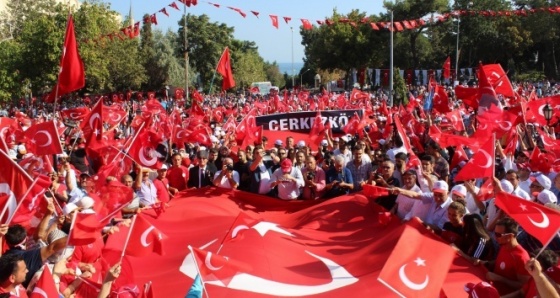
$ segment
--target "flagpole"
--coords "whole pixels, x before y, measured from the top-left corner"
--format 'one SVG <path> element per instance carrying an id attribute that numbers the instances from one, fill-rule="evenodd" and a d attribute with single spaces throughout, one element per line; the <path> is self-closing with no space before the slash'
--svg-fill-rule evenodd
<path id="1" fill-rule="evenodd" d="M 65 246 L 63 250 L 61 255 L 65 255 L 66 250 L 68 249 L 71 236 L 73 229 L 75 225 L 76 220 L 76 216 L 78 212 L 74 212 L 72 220 L 68 234 L 67 239 L 66 245 Z"/>
<path id="2" fill-rule="evenodd" d="M 124 257 L 126 250 L 127 247 L 129 242 L 130 237 L 136 221 L 136 219 L 138 215 L 135 215 L 133 218 L 132 222 L 130 226 L 130 228 L 128 232 L 127 237 L 125 241 L 124 247 L 120 257 L 119 262 L 122 262 L 122 260 Z"/>
<path id="3" fill-rule="evenodd" d="M 55 90 L 55 95 L 53 107 L 53 113 L 56 118 L 56 115 L 57 101 L 59 90 L 59 86 L 60 78 L 62 63 L 62 58 L 61 60 L 61 64 L 59 67 L 59 72 L 57 78 L 57 82 Z M 71 13 L 69 9 L 67 20 L 66 32 L 68 32 L 68 27 L 70 23 L 69 21 L 70 19 Z M 66 33 L 65 36 L 63 47 L 63 56 L 61 57 L 64 57 L 64 45 L 66 45 Z"/>
<path id="4" fill-rule="evenodd" d="M 123 151 L 124 150 L 119 150 L 119 153 L 116 155 L 115 156 L 111 162 L 112 163 L 116 161 L 117 157 L 119 157 L 121 153 L 127 153 L 127 155 L 130 148 L 130 147 L 137 137 L 144 126 L 146 122 L 142 122 L 142 123 L 140 127 L 131 140 L 130 144 L 128 144 L 128 147 Z"/>
<path id="5" fill-rule="evenodd" d="M 216 254 L 220 254 L 219 253 L 223 246 L 223 244 L 225 240 L 228 236 L 229 234 L 232 230 L 235 224 L 242 213 L 242 211 L 240 211 L 232 223 L 229 229 L 228 228 L 228 233 L 224 236 L 216 253 Z"/>
<path id="6" fill-rule="evenodd" d="M 228 48 L 227 46 L 222 53 L 214 71 L 213 76 L 211 82 L 209 93 L 209 96 L 212 92 L 214 79 L 215 79 L 216 74 L 218 67 L 220 64 L 225 53 Z"/>
<path id="7" fill-rule="evenodd" d="M 542 252 L 546 249 L 551 242 L 556 236 L 560 228 L 558 228 L 554 234 L 546 243 L 547 244 L 543 244 L 543 246 L 538 253 L 534 258 L 537 259 Z"/>
<path id="8" fill-rule="evenodd" d="M 121 205 L 121 206 L 114 210 L 102 219 L 101 218 L 100 223 L 102 223 L 104 222 L 112 216 L 114 215 L 131 203 L 132 203 L 133 200 L 130 201 L 126 203 Z"/>
<path id="9" fill-rule="evenodd" d="M 205 287 L 203 278 L 197 263 L 194 251 L 193 250 L 191 245 L 188 245 L 188 249 L 190 250 L 195 266 L 196 269 L 198 274 L 199 275 L 201 280 L 201 284 L 203 288 L 204 292 L 205 292 L 207 297 L 210 298 L 208 292 Z M 196 280 L 196 277 L 195 278 Z"/>

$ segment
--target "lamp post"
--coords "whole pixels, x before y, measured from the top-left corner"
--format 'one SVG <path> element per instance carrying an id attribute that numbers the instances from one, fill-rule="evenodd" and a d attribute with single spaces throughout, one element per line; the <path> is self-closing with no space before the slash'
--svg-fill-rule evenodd
<path id="1" fill-rule="evenodd" d="M 291 60 L 292 68 L 292 89 L 294 88 L 295 84 L 294 79 L 295 75 L 294 68 L 294 54 L 293 37 L 293 27 L 290 27 L 291 31 L 291 56 L 292 62 Z"/>
<path id="2" fill-rule="evenodd" d="M 390 85 L 389 89 L 388 106 L 391 107 L 393 106 L 393 84 L 394 86 L 393 78 L 394 74 L 393 73 L 394 70 L 393 61 L 394 33 L 393 34 L 394 28 L 394 17 L 393 13 L 394 7 L 392 7 L 390 15 L 390 62 L 389 81 L 389 85 Z"/>
<path id="3" fill-rule="evenodd" d="M 307 72 L 311 70 L 309 69 L 305 70 L 300 76 L 300 86 L 301 90 L 303 85 L 302 84 L 302 81 L 303 75 Z"/>
<path id="4" fill-rule="evenodd" d="M 547 122 L 547 126 L 551 125 L 550 124 L 550 120 L 552 119 L 553 114 L 553 110 L 549 103 L 548 103 L 544 106 L 543 111 L 544 117 Z"/>
<path id="5" fill-rule="evenodd" d="M 456 49 L 456 53 L 455 74 L 455 79 L 458 85 L 459 80 L 458 76 L 459 62 L 460 48 L 459 50 L 460 40 L 460 22 L 461 22 L 460 18 L 461 14 L 460 10 L 458 10 L 457 19 L 457 32 Z M 473 4 L 473 2 L 469 2 L 467 5 L 467 11 Z M 458 0 L 456 0 L 455 3 L 456 8 L 458 8 Z"/>

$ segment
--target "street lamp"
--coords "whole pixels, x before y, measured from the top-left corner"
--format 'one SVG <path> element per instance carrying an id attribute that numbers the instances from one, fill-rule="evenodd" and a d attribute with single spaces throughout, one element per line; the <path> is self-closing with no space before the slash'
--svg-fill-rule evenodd
<path id="1" fill-rule="evenodd" d="M 544 117 L 547 122 L 547 126 L 551 125 L 550 124 L 550 120 L 552 119 L 553 114 L 553 110 L 551 106 L 550 106 L 548 102 L 544 107 L 543 110 Z"/>
<path id="2" fill-rule="evenodd" d="M 393 79 L 394 73 L 393 75 L 394 68 L 393 63 L 393 59 L 394 35 L 393 37 L 394 33 L 393 34 L 394 28 L 394 17 L 393 13 L 394 7 L 392 7 L 390 17 L 390 58 L 389 85 L 390 83 L 389 91 L 388 106 L 391 107 L 393 106 L 393 86 L 394 84 Z"/>
<path id="3" fill-rule="evenodd" d="M 455 73 L 455 79 L 458 85 L 459 79 L 458 79 L 459 59 L 459 54 L 460 34 L 460 24 L 461 20 L 460 19 L 461 13 L 459 9 L 457 12 L 457 31 L 456 50 L 456 54 Z M 469 2 L 467 5 L 467 11 L 473 4 L 473 2 Z M 458 9 L 458 0 L 456 0 L 455 3 L 456 9 Z"/>
<path id="4" fill-rule="evenodd" d="M 303 87 L 302 82 L 303 75 L 307 72 L 311 70 L 309 69 L 305 70 L 300 76 L 300 88 L 303 89 L 302 87 L 302 85 Z"/>

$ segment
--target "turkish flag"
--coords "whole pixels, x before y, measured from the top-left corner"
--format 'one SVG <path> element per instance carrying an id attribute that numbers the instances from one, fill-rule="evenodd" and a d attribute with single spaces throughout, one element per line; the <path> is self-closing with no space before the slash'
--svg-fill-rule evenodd
<path id="1" fill-rule="evenodd" d="M 59 112 L 61 113 L 61 114 L 64 119 L 79 120 L 83 120 L 87 115 L 90 111 L 89 108 L 85 107 L 77 107 L 79 108 L 65 109 Z"/>
<path id="2" fill-rule="evenodd" d="M 530 166 L 533 171 L 539 171 L 545 174 L 549 174 L 551 167 L 554 163 L 557 157 L 552 153 L 542 152 L 537 145 L 535 146 L 531 155 L 529 162 Z"/>
<path id="3" fill-rule="evenodd" d="M 448 56 L 443 65 L 443 78 L 445 79 L 449 79 L 451 76 L 451 61 L 449 56 Z"/>
<path id="4" fill-rule="evenodd" d="M 490 199 L 494 197 L 494 186 L 493 182 L 494 182 L 493 178 L 489 177 L 491 178 L 485 178 L 487 179 L 483 182 L 477 195 L 477 199 L 481 201 L 485 201 Z"/>
<path id="5" fill-rule="evenodd" d="M 446 114 L 446 118 L 450 121 L 452 125 L 454 130 L 460 132 L 465 130 L 463 119 L 459 110 L 454 110 Z"/>
<path id="6" fill-rule="evenodd" d="M 189 142 L 198 143 L 205 146 L 210 147 L 212 146 L 212 142 L 209 135 L 208 131 L 206 127 L 202 128 L 200 128 L 192 132 L 188 137 Z"/>
<path id="7" fill-rule="evenodd" d="M 98 141 L 102 141 L 103 125 L 103 99 L 99 99 L 98 101 L 88 115 L 84 119 L 84 120 L 81 124 L 81 128 L 83 132 L 84 139 L 89 140 L 93 134 Z"/>
<path id="8" fill-rule="evenodd" d="M 449 98 L 446 91 L 445 91 L 444 87 L 440 86 L 441 85 L 436 85 L 435 90 L 435 92 L 433 100 L 433 108 L 439 112 L 444 114 L 449 112 L 451 111 L 449 107 Z"/>
<path id="9" fill-rule="evenodd" d="M 469 106 L 474 109 L 478 109 L 478 88 L 473 88 L 465 87 L 461 85 L 457 85 L 455 88 L 455 94 L 457 98 L 462 100 L 465 105 Z"/>
<path id="10" fill-rule="evenodd" d="M 479 148 L 478 152 L 474 154 L 464 167 L 459 171 L 454 180 L 455 181 L 463 181 L 471 179 L 486 177 L 492 177 L 493 175 L 495 159 L 495 142 L 494 138 L 490 138 L 484 145 Z"/>
<path id="11" fill-rule="evenodd" d="M 275 27 L 277 30 L 279 26 L 278 21 L 278 16 L 274 15 L 269 15 L 271 19 L 273 27 Z"/>
<path id="12" fill-rule="evenodd" d="M 239 271 L 243 269 L 247 270 L 250 266 L 220 255 L 214 254 L 211 252 L 196 248 L 189 247 L 192 251 L 200 273 L 201 279 L 206 283 L 210 281 L 221 281 L 227 286 L 231 280 Z"/>
<path id="13" fill-rule="evenodd" d="M 26 146 L 27 150 L 37 155 L 48 155 L 61 154 L 63 151 L 60 141 L 60 139 L 56 125 L 54 121 L 42 122 L 44 123 L 35 124 L 30 127 L 24 132 L 24 136 L 26 140 Z"/>
<path id="14" fill-rule="evenodd" d="M 540 241 L 544 245 L 548 244 L 551 239 L 555 236 L 559 229 L 560 225 L 560 213 L 557 211 L 544 206 L 540 204 L 525 200 L 516 196 L 502 192 L 496 195 L 495 204 L 513 219 L 517 221 L 522 228 L 528 233 Z"/>
<path id="15" fill-rule="evenodd" d="M 137 214 L 133 220 L 131 227 L 129 241 L 126 248 L 125 254 L 130 256 L 141 257 L 147 256 L 155 252 L 157 254 L 164 255 L 163 241 L 168 238 L 141 214 Z M 121 251 L 123 250 L 126 239 L 130 228 L 122 227 L 119 232 L 110 236 L 105 246 L 106 249 Z"/>
<path id="16" fill-rule="evenodd" d="M 78 47 L 76 40 L 72 15 L 69 15 L 61 60 L 60 67 L 60 71 L 58 77 L 58 82 L 47 98 L 47 102 L 54 102 L 55 98 L 55 95 L 61 96 L 82 88 L 85 86 L 85 74 L 84 65 L 79 54 Z"/>
<path id="17" fill-rule="evenodd" d="M 445 280 L 455 254 L 455 250 L 445 243 L 428 234 L 423 234 L 413 227 L 407 224 L 398 242 L 391 254 L 385 263 L 378 278 L 380 282 L 401 297 L 439 297 L 442 286 Z"/>
<path id="18" fill-rule="evenodd" d="M 87 245 L 92 243 L 96 241 L 101 235 L 101 231 L 105 225 L 99 222 L 97 215 L 93 213 L 76 213 L 72 223 L 69 234 L 68 239 L 68 245 L 78 246 Z"/>
<path id="19" fill-rule="evenodd" d="M 495 90 L 497 94 L 501 94 L 506 97 L 513 98 L 515 97 L 515 93 L 512 85 L 509 79 L 500 64 L 489 64 L 481 66 L 481 71 L 484 72 L 490 84 Z"/>
<path id="20" fill-rule="evenodd" d="M 239 213 L 225 237 L 222 241 L 222 243 L 226 243 L 237 240 L 243 239 L 243 235 L 242 231 L 247 230 L 259 222 L 253 218 L 245 212 L 241 211 Z"/>
<path id="21" fill-rule="evenodd" d="M 323 139 L 328 125 L 330 128 L 330 122 L 327 121 L 327 125 L 323 124 L 323 120 L 321 116 L 321 112 L 319 111 L 318 111 L 311 127 L 309 135 L 309 139 L 313 141 L 315 145 L 319 145 L 320 143 Z"/>
<path id="22" fill-rule="evenodd" d="M 553 139 L 553 138 L 549 136 L 547 132 L 544 132 L 540 133 L 541 137 L 544 147 L 545 150 L 549 152 L 554 152 L 555 156 L 560 156 L 560 140 Z"/>
<path id="23" fill-rule="evenodd" d="M 482 115 L 493 107 L 502 110 L 502 107 L 497 97 L 495 90 L 487 76 L 486 72 L 482 70 L 478 72 L 478 76 L 479 82 L 477 100 L 478 98 L 478 115 Z M 480 64 L 480 69 L 482 69 L 482 64 Z"/>
<path id="24" fill-rule="evenodd" d="M 233 77 L 230 58 L 230 55 L 228 47 L 226 47 L 218 63 L 217 69 L 216 71 L 222 75 L 223 79 L 222 86 L 222 90 L 227 90 L 235 86 L 235 82 Z"/>
<path id="25" fill-rule="evenodd" d="M 1 207 L 0 222 L 5 223 L 14 216 L 18 205 L 20 205 L 33 181 L 31 177 L 16 163 L 3 151 L 0 150 L 0 175 L 0 205 Z"/>
<path id="26" fill-rule="evenodd" d="M 350 100 L 351 102 L 355 102 L 361 99 L 369 99 L 370 97 L 370 95 L 366 92 L 361 91 L 355 88 L 351 91 Z"/>
<path id="27" fill-rule="evenodd" d="M 142 129 L 130 145 L 128 153 L 135 162 L 144 167 L 155 169 L 159 169 L 161 165 L 161 161 L 158 159 L 156 149 L 158 142 L 154 142 L 150 134 L 146 129 Z"/>
<path id="28" fill-rule="evenodd" d="M 461 147 L 460 145 L 455 148 L 455 151 L 451 161 L 450 168 L 451 169 L 455 168 L 461 161 L 468 161 L 468 157 L 462 146 Z"/>
<path id="29" fill-rule="evenodd" d="M 51 272 L 48 266 L 44 264 L 42 274 L 37 281 L 34 288 L 32 292 L 29 296 L 29 298 L 34 298 L 55 297 L 59 297 L 59 293 L 58 291 Z"/>
<path id="30" fill-rule="evenodd" d="M 547 121 L 544 117 L 544 107 L 548 104 L 550 105 L 553 111 L 553 119 L 556 119 L 556 117 L 560 117 L 560 95 L 553 96 L 531 101 L 527 104 L 526 120 L 529 122 L 536 122 L 542 125 L 547 125 Z"/>
<path id="31" fill-rule="evenodd" d="M 110 214 L 117 210 L 121 209 L 132 202 L 134 195 L 132 188 L 126 186 L 119 182 L 120 178 L 119 181 L 111 181 L 107 183 L 102 187 L 96 189 L 100 189 L 99 194 L 100 203 L 96 209 L 96 213 L 101 217 L 105 217 Z M 104 178 L 102 181 L 106 181 Z"/>
<path id="32" fill-rule="evenodd" d="M 363 130 L 366 125 L 365 121 L 362 120 L 356 112 L 355 112 L 348 122 L 342 129 L 346 134 L 350 134 L 353 135 L 358 134 L 359 136 L 363 136 L 364 132 Z"/>
<path id="33" fill-rule="evenodd" d="M 395 125 L 398 135 L 402 141 L 404 146 L 408 153 L 412 153 L 413 155 L 413 151 L 408 136 L 405 131 L 399 117 L 394 117 L 394 121 Z"/>
<path id="34" fill-rule="evenodd" d="M 104 118 L 102 119 L 103 121 L 108 123 L 110 126 L 114 126 L 120 123 L 124 120 L 125 120 L 127 115 L 127 111 L 123 109 L 121 105 L 116 104 L 112 104 L 114 105 L 108 106 L 103 105 L 103 114 Z"/>
<path id="35" fill-rule="evenodd" d="M 375 186 L 367 184 L 366 184 L 362 186 L 364 187 L 362 192 L 364 196 L 369 197 L 374 197 L 385 196 L 389 195 L 389 193 L 388 188 Z"/>

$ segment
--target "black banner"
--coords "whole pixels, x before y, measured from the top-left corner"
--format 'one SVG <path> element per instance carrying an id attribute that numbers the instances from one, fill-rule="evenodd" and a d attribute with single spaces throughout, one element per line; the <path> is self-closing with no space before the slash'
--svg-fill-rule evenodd
<path id="1" fill-rule="evenodd" d="M 256 125 L 258 126 L 263 125 L 263 130 L 274 131 L 289 131 L 303 133 L 309 133 L 317 114 L 316 110 L 307 112 L 300 112 L 277 114 L 256 117 Z M 330 122 L 333 133 L 343 133 L 342 129 L 356 112 L 360 118 L 363 116 L 363 110 L 358 109 L 356 110 L 333 110 L 321 111 L 321 116 L 324 124 Z"/>

